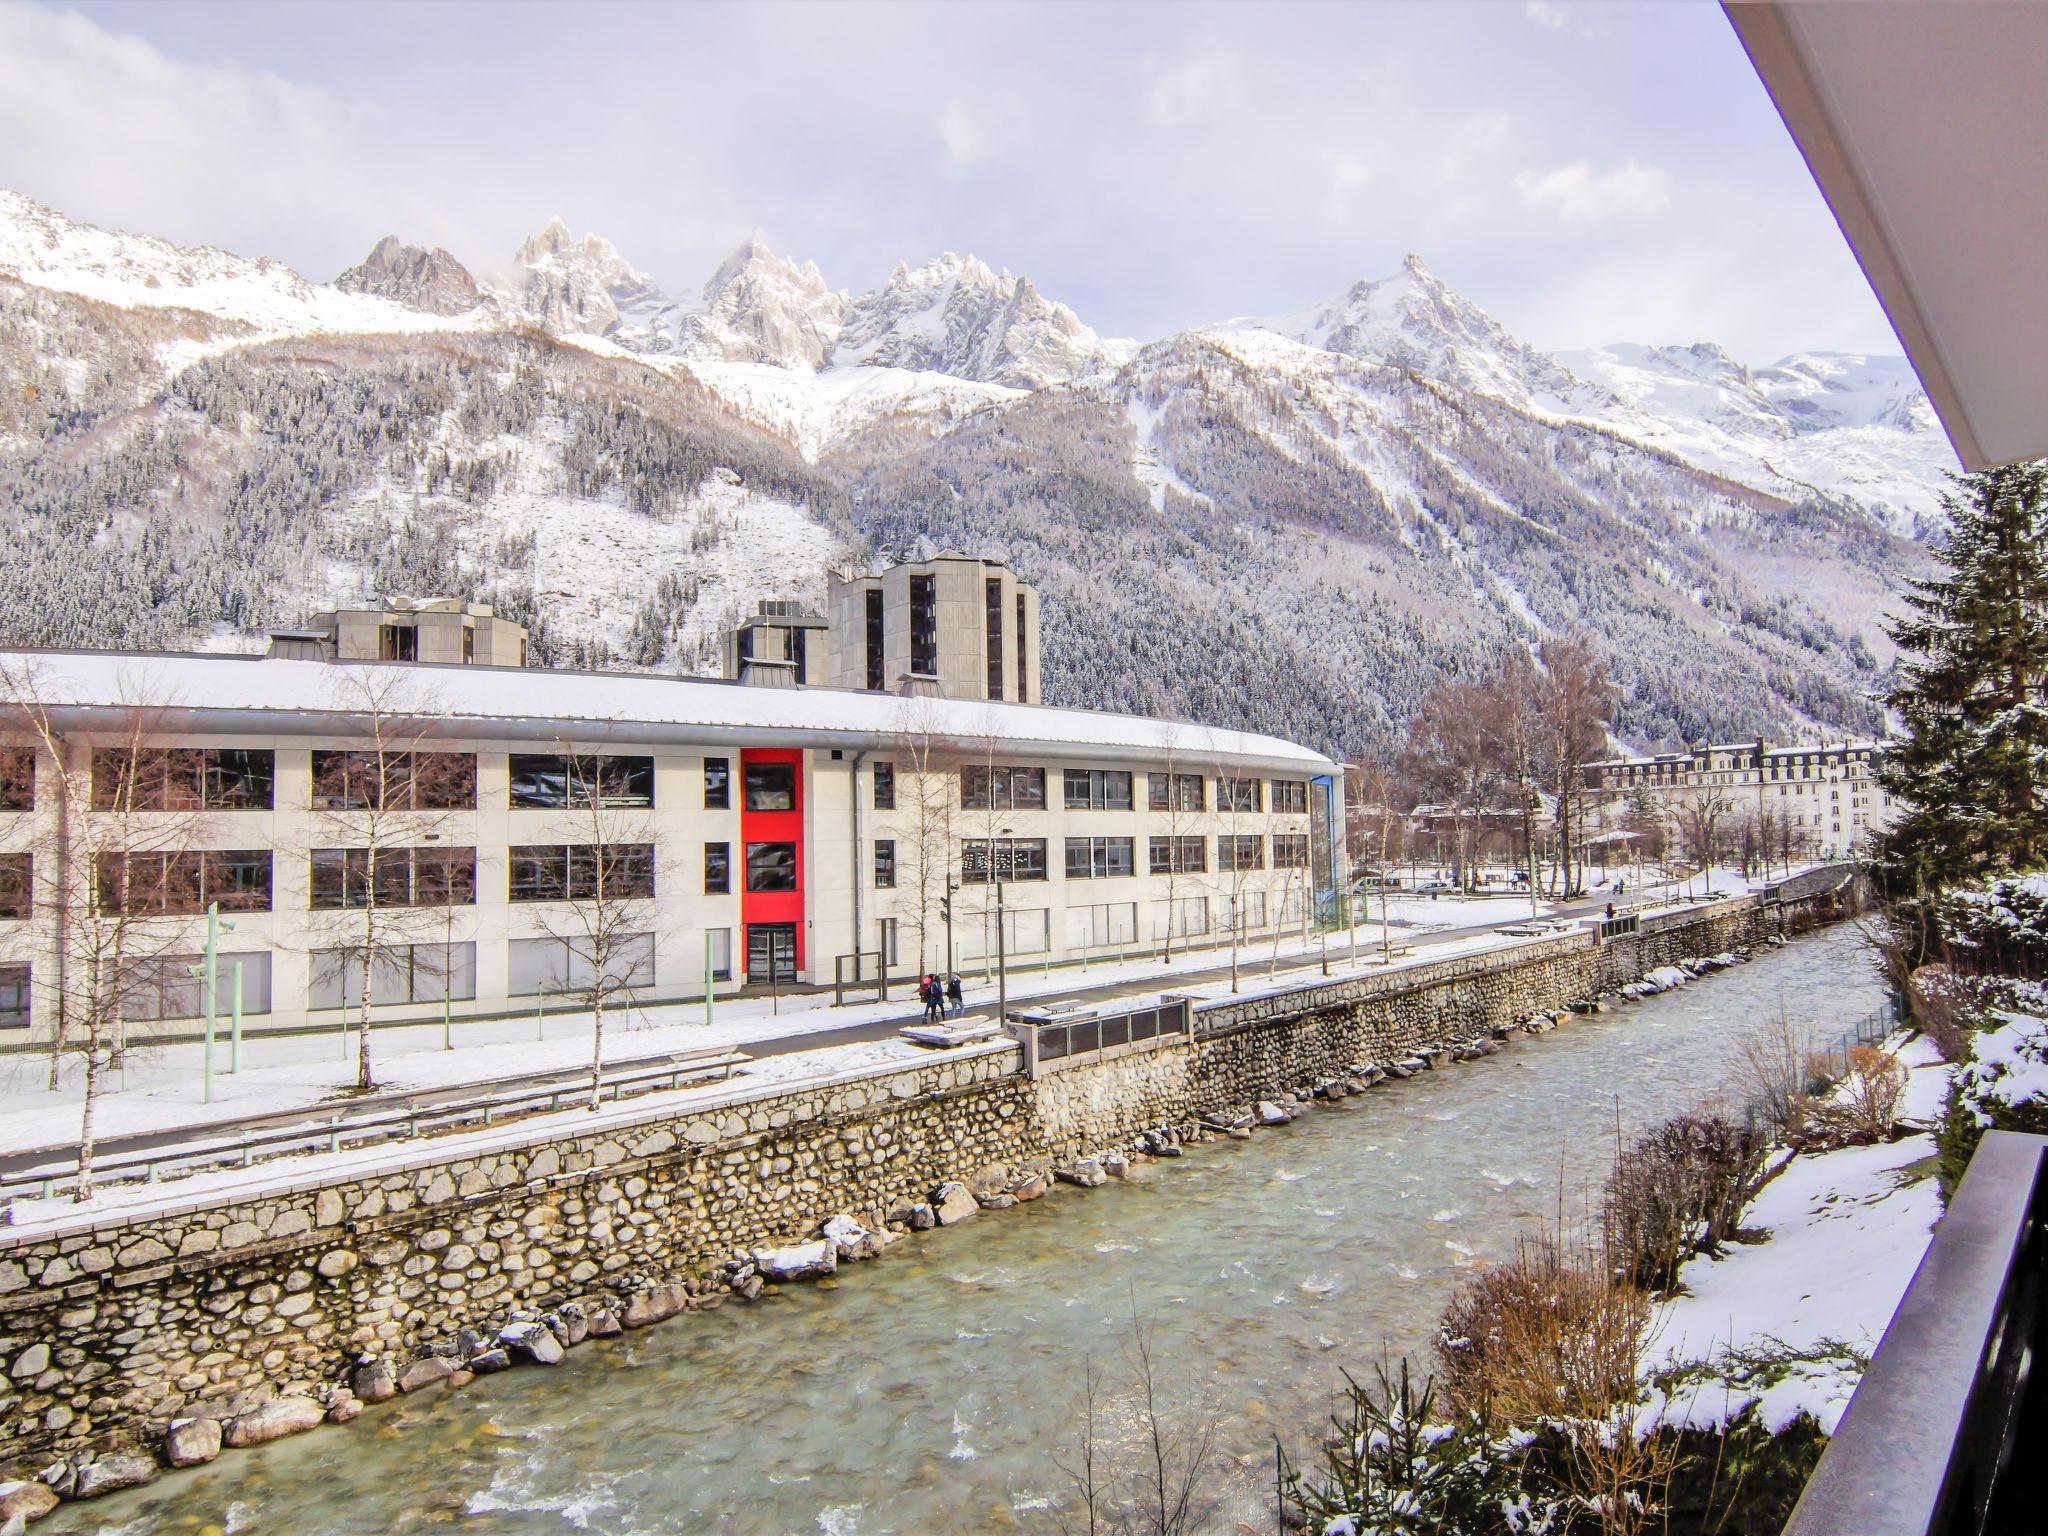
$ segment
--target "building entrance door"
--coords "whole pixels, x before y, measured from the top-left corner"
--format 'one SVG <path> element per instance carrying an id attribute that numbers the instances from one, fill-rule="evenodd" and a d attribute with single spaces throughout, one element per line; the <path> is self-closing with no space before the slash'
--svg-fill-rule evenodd
<path id="1" fill-rule="evenodd" d="M 747 978 L 750 983 L 794 983 L 797 978 L 796 953 L 796 925 L 792 923 L 748 924 L 747 931 Z"/>

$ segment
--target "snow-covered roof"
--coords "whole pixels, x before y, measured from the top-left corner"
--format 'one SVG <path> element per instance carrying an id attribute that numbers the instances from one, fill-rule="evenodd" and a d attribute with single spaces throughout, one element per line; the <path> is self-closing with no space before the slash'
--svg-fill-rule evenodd
<path id="1" fill-rule="evenodd" d="M 912 739 L 959 751 L 997 750 L 1095 760 L 1178 759 L 1197 771 L 1212 763 L 1310 775 L 1334 773 L 1338 766 L 1324 754 L 1277 737 L 1136 716 L 1040 706 L 816 688 L 759 688 L 723 681 L 628 673 L 297 660 L 254 656 L 72 651 L 0 651 L 0 700 L 27 691 L 61 722 L 88 729 L 140 707 L 161 715 L 164 734 L 191 729 L 252 734 L 348 734 L 381 705 L 382 713 L 435 717 L 442 732 L 462 738 L 507 737 L 596 744 L 611 740 L 884 750 Z"/>
<path id="2" fill-rule="evenodd" d="M 1656 765 L 1692 765 L 1705 760 L 1712 754 L 1738 753 L 1753 755 L 1760 743 L 1753 740 L 1709 744 L 1687 751 L 1664 752 L 1648 755 L 1617 755 L 1581 765 L 1587 767 L 1610 767 Z M 1797 743 L 1780 746 L 1763 745 L 1765 758 L 1789 758 L 1820 754 L 1827 755 L 1879 751 L 1883 750 L 1884 743 L 1868 738 L 1853 738 L 1838 741 Z"/>

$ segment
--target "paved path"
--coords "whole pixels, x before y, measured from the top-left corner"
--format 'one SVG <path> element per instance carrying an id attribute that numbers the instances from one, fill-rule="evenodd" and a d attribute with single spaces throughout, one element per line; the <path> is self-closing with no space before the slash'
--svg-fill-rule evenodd
<path id="1" fill-rule="evenodd" d="M 479 1097 L 492 1086 L 547 1087 L 558 1082 L 570 1089 L 589 1082 L 588 1068 L 577 1067 L 430 1089 L 370 1094 L 341 1101 L 244 1116 L 226 1124 L 220 1121 L 105 1138 L 96 1145 L 97 1156 L 108 1159 L 183 1147 L 195 1142 L 233 1138 L 236 1134 L 325 1123 L 338 1111 L 347 1119 L 413 1106 L 426 1107 Z M 844 1026 L 748 1041 L 737 1047 L 751 1057 L 765 1057 L 894 1038 L 904 1025 L 923 1021 L 913 995 L 901 1014 Z M 1097 1003 L 1158 994 L 1161 990 L 1228 979 L 1229 961 L 1211 967 L 1090 986 L 1081 972 L 1064 995 Z M 76 1153 L 75 1143 L 0 1154 L 0 1178 L 16 1177 Z M 1525 916 L 1416 935 L 1395 930 L 1394 939 L 1409 949 L 1421 949 L 1531 920 Z M 1241 954 L 1240 975 L 1255 984 L 1265 973 L 1271 955 L 1250 944 Z M 1598 911 L 1606 898 L 1598 896 L 1556 906 L 1548 916 L 1576 916 Z M 965 1010 L 970 1017 L 989 1018 L 995 1013 L 992 985 L 975 989 L 986 994 Z M 1358 954 L 1367 958 L 1379 948 L 1378 928 L 1362 924 L 1358 931 Z M 1287 957 L 1282 969 L 1295 975 L 1318 964 L 1313 954 Z M 608 1070 L 619 1071 L 666 1062 L 666 1055 L 608 1063 Z M 1328 946 L 1332 964 L 1349 959 L 1349 936 Z"/>

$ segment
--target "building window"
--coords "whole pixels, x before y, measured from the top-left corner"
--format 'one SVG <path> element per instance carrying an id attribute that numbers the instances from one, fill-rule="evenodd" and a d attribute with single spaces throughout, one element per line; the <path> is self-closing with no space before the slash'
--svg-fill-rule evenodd
<path id="1" fill-rule="evenodd" d="M 31 998 L 31 966 L 25 963 L 0 964 L 0 1030 L 28 1028 L 31 1022 L 30 1004 Z"/>
<path id="2" fill-rule="evenodd" d="M 97 866 L 99 901 L 104 909 L 134 915 L 201 913 L 216 900 L 224 911 L 270 911 L 272 856 L 270 850 L 211 850 L 168 854 L 101 854 Z"/>
<path id="3" fill-rule="evenodd" d="M 1135 874 L 1133 837 L 1069 837 L 1065 841 L 1066 876 L 1071 879 L 1110 878 L 1129 876 Z"/>
<path id="4" fill-rule="evenodd" d="M 1070 810 L 1104 810 L 1127 811 L 1133 808 L 1133 780 L 1130 771 L 1094 769 L 1084 770 L 1070 768 L 1063 770 L 1063 786 L 1064 808 Z"/>
<path id="5" fill-rule="evenodd" d="M 1001 882 L 1047 880 L 1046 840 L 1017 838 L 968 839 L 962 843 L 961 879 L 964 884 L 986 884 L 992 875 Z"/>
<path id="6" fill-rule="evenodd" d="M 25 920 L 32 915 L 33 899 L 33 855 L 29 853 L 0 854 L 0 920 L 16 921 Z"/>
<path id="7" fill-rule="evenodd" d="M 92 754 L 92 800 L 94 809 L 194 811 L 199 810 L 272 809 L 274 790 L 274 754 L 267 750 L 221 749 L 100 749 Z"/>
<path id="8" fill-rule="evenodd" d="M 549 809 L 571 808 L 588 809 L 593 803 L 604 808 L 652 808 L 654 804 L 654 759 L 646 756 L 567 756 L 560 754 L 511 754 L 509 759 L 510 801 L 514 807 Z"/>
<path id="9" fill-rule="evenodd" d="M 885 655 L 884 597 L 880 589 L 869 589 L 865 595 L 866 688 L 873 691 L 883 690 L 886 686 Z"/>
<path id="10" fill-rule="evenodd" d="M 745 850 L 747 891 L 753 893 L 793 892 L 799 889 L 795 842 L 747 843 Z"/>
<path id="11" fill-rule="evenodd" d="M 807 629 L 800 627 L 794 627 L 787 631 L 786 646 L 789 658 L 794 664 L 795 681 L 800 686 L 807 685 Z"/>
<path id="12" fill-rule="evenodd" d="M 704 759 L 704 777 L 703 806 L 707 809 L 730 809 L 730 764 L 728 759 L 720 757 Z"/>
<path id="13" fill-rule="evenodd" d="M 1045 770 L 1033 767 L 969 765 L 961 769 L 961 804 L 964 809 L 999 810 L 1041 810 L 1045 808 Z"/>
<path id="14" fill-rule="evenodd" d="M 1217 808 L 1219 812 L 1259 812 L 1262 808 L 1262 780 L 1255 778 L 1235 778 L 1219 776 L 1217 783 Z"/>
<path id="15" fill-rule="evenodd" d="M 1201 774 L 1149 773 L 1148 778 L 1148 808 L 1153 811 L 1187 811 L 1200 812 L 1206 809 L 1205 780 Z"/>
<path id="16" fill-rule="evenodd" d="M 325 750 L 310 753 L 313 808 L 323 810 L 473 809 L 476 804 L 476 761 L 473 754 L 450 752 L 425 753 Z"/>
<path id="17" fill-rule="evenodd" d="M 1078 949 L 1130 944 L 1136 941 L 1136 903 L 1112 903 L 1067 908 L 1068 947 Z"/>
<path id="18" fill-rule="evenodd" d="M 1205 839 L 1199 835 L 1178 837 L 1151 837 L 1147 839 L 1150 873 L 1157 875 L 1207 872 Z"/>
<path id="19" fill-rule="evenodd" d="M 936 579 L 929 575 L 912 575 L 909 580 L 909 640 L 910 672 L 922 676 L 936 676 L 938 668 L 936 597 Z"/>
<path id="20" fill-rule="evenodd" d="M 164 954 L 128 963 L 122 970 L 120 1005 L 122 1016 L 131 1023 L 200 1017 L 204 1011 L 204 953 Z M 271 1010 L 271 954 L 267 951 L 234 953 L 216 951 L 214 979 L 217 1015 L 231 1013 L 236 962 L 241 962 L 243 1014 L 268 1014 Z"/>
<path id="21" fill-rule="evenodd" d="M 1246 835 L 1219 835 L 1217 839 L 1217 867 L 1219 872 L 1230 873 L 1264 869 L 1264 839 L 1259 834 Z"/>
<path id="22" fill-rule="evenodd" d="M 1307 868 L 1309 861 L 1309 839 L 1307 834 L 1276 834 L 1272 838 L 1272 862 L 1275 869 Z"/>
<path id="23" fill-rule="evenodd" d="M 1200 895 L 1178 898 L 1166 906 L 1168 932 L 1174 937 L 1191 937 L 1207 934 L 1209 926 L 1209 904 L 1206 897 Z"/>
<path id="24" fill-rule="evenodd" d="M 379 626 L 379 659 L 383 661 L 412 662 L 417 660 L 417 631 L 414 626 L 387 624 Z"/>
<path id="25" fill-rule="evenodd" d="M 873 769 L 873 807 L 878 810 L 894 810 L 896 806 L 896 777 L 894 765 L 890 762 L 876 762 Z"/>
<path id="26" fill-rule="evenodd" d="M 706 894 L 730 894 L 730 844 L 721 842 L 704 844 L 704 890 Z"/>
<path id="27" fill-rule="evenodd" d="M 35 792 L 34 754 L 28 748 L 0 749 L 0 813 L 34 810 Z"/>
<path id="28" fill-rule="evenodd" d="M 792 811 L 796 809 L 796 766 L 790 763 L 752 762 L 744 765 L 745 808 L 749 811 Z"/>
<path id="29" fill-rule="evenodd" d="M 877 888 L 893 888 L 896 884 L 896 847 L 894 839 L 879 839 L 875 841 L 874 860 L 874 883 Z"/>
<path id="30" fill-rule="evenodd" d="M 985 583 L 985 640 L 987 696 L 990 700 L 1001 700 L 1003 696 L 1003 648 L 1002 621 L 1003 617 L 1002 584 L 999 578 L 986 578 Z"/>
<path id="31" fill-rule="evenodd" d="M 508 853 L 508 895 L 513 902 L 652 898 L 655 893 L 653 844 L 581 845 L 558 846 L 514 846 Z"/>
<path id="32" fill-rule="evenodd" d="M 372 1007 L 473 1000 L 476 995 L 475 943 L 465 941 L 453 943 L 396 944 L 378 947 L 370 956 L 370 1000 Z M 314 950 L 308 994 L 308 1009 L 357 1008 L 363 1003 L 363 953 L 353 950 Z"/>
<path id="33" fill-rule="evenodd" d="M 1021 592 L 1016 595 L 1016 637 L 1017 659 L 1016 697 L 1019 702 L 1026 702 L 1028 698 L 1029 683 L 1028 674 L 1028 649 L 1025 624 L 1026 598 Z"/>
<path id="34" fill-rule="evenodd" d="M 470 847 L 380 849 L 375 858 L 374 906 L 385 907 L 472 905 L 475 899 L 475 849 Z M 360 909 L 372 905 L 371 849 L 365 848 L 316 848 L 310 852 L 309 906 L 314 910 Z"/>
<path id="35" fill-rule="evenodd" d="M 1271 785 L 1272 797 L 1272 811 L 1276 814 L 1306 814 L 1308 809 L 1307 785 L 1304 781 L 1274 780 Z"/>
<path id="36" fill-rule="evenodd" d="M 475 631 L 472 625 L 465 623 L 462 630 L 461 649 L 461 659 L 463 664 L 473 664 L 475 659 Z"/>
<path id="37" fill-rule="evenodd" d="M 728 928 L 707 929 L 707 954 L 712 980 L 730 980 L 732 972 L 732 930 Z"/>

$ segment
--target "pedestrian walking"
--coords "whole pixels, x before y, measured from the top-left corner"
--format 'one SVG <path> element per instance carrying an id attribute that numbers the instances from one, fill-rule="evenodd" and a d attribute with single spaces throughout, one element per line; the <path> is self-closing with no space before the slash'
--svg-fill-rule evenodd
<path id="1" fill-rule="evenodd" d="M 946 984 L 946 996 L 950 1006 L 951 1016 L 956 1019 L 963 1017 L 964 1005 L 963 986 L 958 973 L 950 975 Z"/>
<path id="2" fill-rule="evenodd" d="M 925 979 L 926 1022 L 939 1022 L 944 1020 L 944 998 L 942 985 L 936 974 L 928 974 Z"/>
<path id="3" fill-rule="evenodd" d="M 1610 901 L 1606 904 L 1605 911 L 1606 920 L 1612 921 L 1615 917 L 1616 913 L 1614 902 Z"/>

